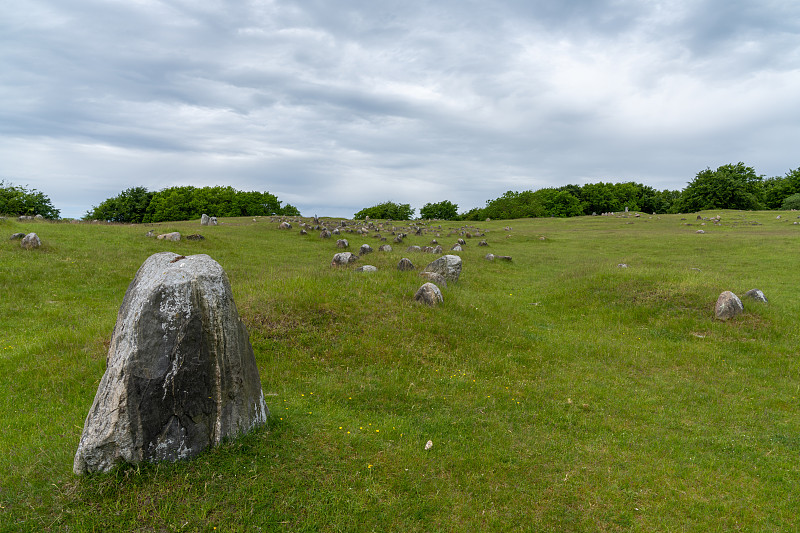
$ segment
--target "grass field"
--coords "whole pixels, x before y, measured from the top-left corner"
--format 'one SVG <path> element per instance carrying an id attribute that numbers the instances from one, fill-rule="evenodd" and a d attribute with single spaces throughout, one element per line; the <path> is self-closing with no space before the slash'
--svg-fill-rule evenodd
<path id="1" fill-rule="evenodd" d="M 435 237 L 448 251 L 464 222 L 430 222 L 424 235 L 407 238 L 390 253 L 374 252 L 343 271 L 329 267 L 337 240 L 279 230 L 268 218 L 225 219 L 220 227 L 201 227 L 198 221 L 136 226 L 0 221 L 0 531 L 796 531 L 800 526 L 800 288 L 800 227 L 796 213 L 717 211 L 723 224 L 700 226 L 694 214 L 476 222 L 490 247 L 477 247 L 478 238 L 467 239 L 460 281 L 443 289 L 444 303 L 435 309 L 419 305 L 411 297 L 424 280 L 395 266 L 408 256 L 419 269 L 438 256 L 406 252 L 407 245 L 426 245 Z M 240 313 L 249 330 L 271 416 L 266 427 L 184 462 L 121 467 L 108 474 L 76 477 L 71 466 L 85 418 L 102 375 L 110 337 L 125 290 L 145 258 L 158 251 L 208 254 L 226 268 Z M 769 304 L 744 301 L 745 313 L 730 322 L 714 321 L 713 304 L 724 289 L 741 295 L 753 287 L 765 291 Z M 171 243 L 144 237 L 148 230 L 204 234 L 205 241 Z M 43 248 L 26 252 L 7 236 L 34 230 L 42 238 Z M 373 237 L 344 234 L 355 253 L 362 243 L 381 244 Z M 514 257 L 512 263 L 484 261 L 486 252 Z M 374 264 L 378 273 L 355 273 L 359 264 Z"/>

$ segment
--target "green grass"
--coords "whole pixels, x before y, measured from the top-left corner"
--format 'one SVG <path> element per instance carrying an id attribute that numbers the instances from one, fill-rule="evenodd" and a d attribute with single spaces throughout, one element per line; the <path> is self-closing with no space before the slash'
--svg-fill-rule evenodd
<path id="1" fill-rule="evenodd" d="M 796 269 L 800 254 L 800 228 L 793 213 L 722 212 L 722 226 L 706 225 L 702 236 L 694 216 L 539 219 L 476 223 L 491 246 L 482 248 L 473 237 L 464 248 L 461 280 L 443 290 L 445 302 L 435 309 L 414 304 L 412 295 L 422 283 L 416 272 L 397 272 L 397 261 L 408 256 L 419 269 L 437 256 L 404 251 L 437 238 L 447 251 L 463 223 L 434 222 L 425 235 L 408 237 L 390 253 L 375 252 L 356 263 L 377 265 L 379 272 L 363 274 L 329 267 L 337 240 L 279 230 L 268 218 L 225 219 L 220 227 L 201 227 L 197 221 L 138 226 L 0 222 L 0 530 L 22 531 L 574 531 L 796 531 L 800 501 L 800 306 Z M 76 477 L 71 465 L 86 415 L 104 370 L 108 344 L 125 290 L 143 261 L 153 253 L 167 250 L 182 254 L 208 253 L 227 270 L 239 311 L 249 330 L 271 416 L 266 427 L 182 463 L 124 466 L 108 474 Z M 766 305 L 745 301 L 745 314 L 725 324 L 712 319 L 718 293 L 761 288 L 771 302 Z M 170 243 L 144 237 L 150 229 L 204 234 L 205 241 Z M 26 252 L 6 236 L 36 230 L 44 243 L 41 249 Z M 363 243 L 379 246 L 376 238 L 345 234 L 354 252 Z M 514 257 L 512 263 L 484 261 L 487 252 Z"/>

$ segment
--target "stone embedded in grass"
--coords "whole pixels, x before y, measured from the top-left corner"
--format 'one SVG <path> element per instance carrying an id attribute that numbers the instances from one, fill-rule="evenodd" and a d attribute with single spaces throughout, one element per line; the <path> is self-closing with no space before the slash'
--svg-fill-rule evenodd
<path id="1" fill-rule="evenodd" d="M 378 270 L 376 266 L 370 265 L 364 265 L 355 269 L 356 272 L 375 272 Z"/>
<path id="2" fill-rule="evenodd" d="M 434 272 L 428 272 L 424 271 L 420 272 L 419 276 L 426 279 L 431 282 L 435 284 L 441 288 L 447 288 L 447 281 L 441 274 Z"/>
<path id="3" fill-rule="evenodd" d="M 193 234 L 186 236 L 186 239 L 192 241 L 198 241 L 205 240 L 204 236 L 200 234 Z"/>
<path id="4" fill-rule="evenodd" d="M 495 255 L 491 253 L 489 253 L 485 255 L 485 259 L 488 261 L 494 261 L 495 257 Z"/>
<path id="5" fill-rule="evenodd" d="M 20 240 L 24 238 L 26 234 L 24 233 L 15 233 L 11 235 L 9 240 Z"/>
<path id="6" fill-rule="evenodd" d="M 331 232 L 326 229 L 324 229 L 319 233 L 320 238 L 325 239 L 330 238 L 331 236 Z"/>
<path id="7" fill-rule="evenodd" d="M 360 247 L 359 251 L 359 255 L 361 255 L 362 256 L 373 252 L 373 250 L 371 246 L 367 244 L 362 244 Z"/>
<path id="8" fill-rule="evenodd" d="M 210 226 L 214 226 L 218 225 L 217 217 L 213 216 L 209 218 L 209 224 Z"/>
<path id="9" fill-rule="evenodd" d="M 392 252 L 393 249 L 392 249 L 391 245 L 385 244 L 380 246 L 379 245 L 378 251 L 383 252 Z"/>
<path id="10" fill-rule="evenodd" d="M 282 222 L 281 222 L 278 228 L 279 229 L 284 230 L 288 230 L 292 228 L 291 224 L 285 221 L 284 221 Z"/>
<path id="11" fill-rule="evenodd" d="M 461 245 L 459 244 L 455 244 L 451 249 L 451 251 L 454 251 L 459 252 L 463 251 Z"/>
<path id="12" fill-rule="evenodd" d="M 208 226 L 210 222 L 210 217 L 206 214 L 205 213 L 201 215 L 201 225 L 204 226 Z"/>
<path id="13" fill-rule="evenodd" d="M 440 273 L 448 282 L 453 281 L 458 281 L 462 268 L 462 261 L 460 257 L 455 255 L 445 255 L 428 264 L 423 271 Z"/>
<path id="14" fill-rule="evenodd" d="M 705 234 L 705 231 L 701 229 L 699 230 L 698 230 L 694 233 L 701 234 Z"/>
<path id="15" fill-rule="evenodd" d="M 41 241 L 39 237 L 36 233 L 30 233 L 26 235 L 21 239 L 21 246 L 27 250 L 37 248 L 41 246 Z"/>
<path id="16" fill-rule="evenodd" d="M 414 300 L 421 303 L 431 306 L 435 306 L 443 302 L 443 297 L 439 288 L 434 284 L 430 282 L 427 282 L 420 287 L 414 296 Z"/>
<path id="17" fill-rule="evenodd" d="M 407 248 L 407 252 L 412 253 L 421 252 L 422 250 L 421 246 L 413 245 Z"/>
<path id="18" fill-rule="evenodd" d="M 481 240 L 478 244 L 478 246 L 487 247 L 488 245 L 487 241 L 485 240 Z"/>
<path id="19" fill-rule="evenodd" d="M 744 294 L 744 297 L 752 299 L 752 300 L 764 303 L 768 303 L 767 299 L 762 291 L 758 289 L 751 289 Z"/>
<path id="20" fill-rule="evenodd" d="M 221 266 L 207 255 L 179 256 L 170 252 L 162 252 L 149 257 L 140 268 L 126 293 L 119 311 L 107 359 L 107 367 L 86 420 L 73 465 L 75 474 L 107 471 L 119 462 L 172 461 L 193 457 L 208 447 L 219 444 L 223 439 L 244 433 L 265 422 L 268 415 L 253 351 L 246 328 L 239 317 L 228 280 Z"/>
<path id="21" fill-rule="evenodd" d="M 406 258 L 402 258 L 398 264 L 398 270 L 403 271 L 411 271 L 415 268 L 413 264 L 410 259 Z"/>
<path id="22" fill-rule="evenodd" d="M 346 266 L 350 263 L 354 262 L 359 258 L 350 252 L 342 252 L 334 255 L 331 263 L 331 267 Z"/>
<path id="23" fill-rule="evenodd" d="M 337 248 L 345 249 L 349 247 L 349 242 L 345 239 L 339 239 L 336 244 Z"/>
<path id="24" fill-rule="evenodd" d="M 715 315 L 717 319 L 725 321 L 735 317 L 743 312 L 743 306 L 740 298 L 730 291 L 725 291 L 720 294 L 715 306 Z"/>
<path id="25" fill-rule="evenodd" d="M 180 241 L 182 235 L 178 232 L 172 232 L 165 234 L 161 234 L 157 236 L 157 239 L 161 240 L 174 241 L 172 242 Z"/>

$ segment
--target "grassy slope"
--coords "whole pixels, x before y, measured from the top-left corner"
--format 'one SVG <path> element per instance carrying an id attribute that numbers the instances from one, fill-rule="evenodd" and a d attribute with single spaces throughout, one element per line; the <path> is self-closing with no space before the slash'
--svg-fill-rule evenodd
<path id="1" fill-rule="evenodd" d="M 329 269 L 336 242 L 279 230 L 267 220 L 233 219 L 218 227 L 202 228 L 206 241 L 169 243 L 142 236 L 151 227 L 2 222 L 0 236 L 35 230 L 45 242 L 42 249 L 25 253 L 16 242 L 0 242 L 0 529 L 245 530 L 327 531 L 634 530 L 785 530 L 795 527 L 800 473 L 800 369 L 797 318 L 800 311 L 795 271 L 800 233 L 792 214 L 722 212 L 723 226 L 685 226 L 679 217 L 542 219 L 482 223 L 490 248 L 467 242 L 461 281 L 444 290 L 445 304 L 432 310 L 412 303 L 421 281 L 414 272 L 398 272 L 394 265 L 406 255 L 420 268 L 434 256 L 404 252 L 408 244 L 426 245 L 433 236 L 412 237 L 389 254 L 376 252 L 357 263 L 378 265 L 379 273 L 363 274 Z M 272 416 L 267 427 L 181 464 L 121 468 L 112 474 L 76 478 L 70 468 L 85 417 L 104 369 L 106 350 L 125 289 L 146 256 L 165 249 L 183 254 L 208 253 L 227 270 L 241 315 L 248 326 Z M 742 293 L 756 286 L 768 294 L 769 305 L 745 302 L 746 314 L 727 324 L 713 321 L 713 304 L 722 289 Z M 158 224 L 157 231 L 201 232 L 196 222 Z M 461 225 L 444 222 L 439 240 L 446 248 L 456 239 L 446 231 Z M 486 251 L 514 257 L 512 264 L 484 261 Z M 372 238 L 345 235 L 356 250 L 361 243 L 380 244 Z"/>

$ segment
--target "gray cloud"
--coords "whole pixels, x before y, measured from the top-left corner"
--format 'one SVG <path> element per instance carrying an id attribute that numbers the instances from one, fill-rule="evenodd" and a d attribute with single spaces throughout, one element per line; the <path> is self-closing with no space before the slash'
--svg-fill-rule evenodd
<path id="1" fill-rule="evenodd" d="M 230 185 L 243 190 L 268 190 L 307 213 L 348 216 L 363 207 L 390 199 L 419 207 L 428 201 L 453 200 L 465 211 L 507 191 L 594 181 L 635 180 L 661 188 L 681 189 L 701 169 L 741 160 L 767 175 L 780 175 L 799 165 L 794 145 L 800 133 L 800 108 L 795 104 L 800 84 L 800 6 L 790 1 L 586 1 L 575 2 L 473 1 L 405 2 L 255 0 L 251 2 L 162 0 L 117 3 L 85 0 L 10 0 L 0 24 L 0 156 L 3 178 L 45 191 L 65 216 L 76 216 L 127 187 L 141 185 L 155 190 L 175 184 Z"/>

